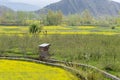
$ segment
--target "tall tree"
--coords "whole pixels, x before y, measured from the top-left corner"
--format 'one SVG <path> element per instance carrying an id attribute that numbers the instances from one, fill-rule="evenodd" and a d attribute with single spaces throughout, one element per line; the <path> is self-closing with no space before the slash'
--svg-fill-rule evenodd
<path id="1" fill-rule="evenodd" d="M 82 23 L 81 19 L 81 15 L 79 14 L 72 14 L 74 15 L 70 15 L 66 16 L 66 24 L 72 26 L 76 26 L 81 25 L 81 21 Z"/>
<path id="2" fill-rule="evenodd" d="M 45 25 L 57 25 L 61 24 L 63 16 L 61 11 L 55 12 L 54 12 L 50 10 L 49 12 L 48 10 L 48 15 L 47 13 L 46 17 L 44 21 Z"/>
<path id="3" fill-rule="evenodd" d="M 83 23 L 84 24 L 91 24 L 93 20 L 93 17 L 88 10 L 86 10 L 82 12 L 82 17 L 83 21 L 82 19 Z"/>

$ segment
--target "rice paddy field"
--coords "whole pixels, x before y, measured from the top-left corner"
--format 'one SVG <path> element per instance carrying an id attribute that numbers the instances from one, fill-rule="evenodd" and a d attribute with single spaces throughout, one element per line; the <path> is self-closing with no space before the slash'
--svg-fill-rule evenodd
<path id="1" fill-rule="evenodd" d="M 69 72 L 63 69 L 55 67 L 45 65 L 41 64 L 39 64 L 31 62 L 22 61 L 12 60 L 5 60 L 1 59 L 0 62 L 0 80 L 78 80 L 78 78 Z"/>

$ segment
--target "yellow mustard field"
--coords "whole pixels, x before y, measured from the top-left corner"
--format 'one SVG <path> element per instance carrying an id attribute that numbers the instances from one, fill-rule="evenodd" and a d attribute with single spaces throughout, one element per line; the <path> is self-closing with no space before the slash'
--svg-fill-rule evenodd
<path id="1" fill-rule="evenodd" d="M 43 65 L 44 64 L 40 64 L 29 62 L 23 61 L 7 60 L 2 60 L 4 59 L 0 60 L 0 80 L 78 80 L 78 78 L 77 77 L 73 75 L 69 72 L 63 69 L 55 67 Z"/>
<path id="2" fill-rule="evenodd" d="M 0 33 L 28 33 L 29 29 L 28 26 L 0 26 Z"/>
<path id="3" fill-rule="evenodd" d="M 59 30 L 60 29 L 67 30 L 71 29 L 71 28 L 59 26 L 44 26 L 43 29 L 46 30 L 57 30 L 55 29 Z"/>
<path id="4" fill-rule="evenodd" d="M 84 34 L 82 35 L 94 34 L 107 35 L 115 35 L 120 33 L 110 32 L 89 32 L 83 31 L 85 32 L 48 32 L 48 34 L 55 34 L 68 35 L 73 34 L 71 35 L 76 34 Z"/>
<path id="5" fill-rule="evenodd" d="M 101 27 L 91 26 L 66 26 L 68 27 L 60 26 L 44 26 L 40 34 L 49 34 L 47 35 L 52 34 L 63 34 L 61 35 L 66 34 L 64 35 L 73 34 L 86 34 L 84 35 L 93 34 L 98 34 L 102 35 L 100 34 L 105 35 L 113 35 L 120 34 L 120 28 L 118 27 L 117 26 L 115 30 L 112 30 L 112 29 L 108 27 L 108 28 Z M 0 34 L 5 34 L 3 33 L 8 34 L 20 34 L 18 35 L 28 34 L 29 32 L 29 26 L 0 26 Z M 47 33 L 44 32 L 47 31 Z"/>
<path id="6" fill-rule="evenodd" d="M 90 29 L 97 28 L 95 26 L 78 26 L 79 29 Z"/>

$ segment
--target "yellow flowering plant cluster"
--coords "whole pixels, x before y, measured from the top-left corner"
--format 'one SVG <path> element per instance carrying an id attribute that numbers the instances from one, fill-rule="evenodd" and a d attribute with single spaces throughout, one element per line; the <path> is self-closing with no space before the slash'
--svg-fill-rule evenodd
<path id="1" fill-rule="evenodd" d="M 95 26 L 78 26 L 79 29 L 90 29 L 97 28 Z"/>
<path id="2" fill-rule="evenodd" d="M 29 29 L 28 26 L 0 26 L 0 33 L 27 33 Z"/>
<path id="3" fill-rule="evenodd" d="M 0 80 L 78 80 L 78 78 L 77 77 L 73 75 L 69 72 L 63 69 L 55 67 L 45 65 L 41 64 L 34 63 L 30 62 L 22 61 L 9 60 L 5 60 L 1 59 L 0 62 Z"/>
<path id="4" fill-rule="evenodd" d="M 59 26 L 44 26 L 45 27 L 42 29 L 46 30 L 57 30 L 55 29 L 59 30 L 60 29 L 67 30 L 71 29 L 71 28 Z"/>
<path id="5" fill-rule="evenodd" d="M 65 35 L 74 34 L 86 34 L 84 35 L 91 34 L 99 34 L 102 35 L 100 34 L 105 35 L 115 35 L 120 33 L 109 29 L 105 30 L 107 29 L 103 29 L 99 27 L 100 28 L 93 26 L 76 26 L 70 27 L 56 26 L 44 26 L 41 33 L 39 34 L 45 34 L 45 30 L 47 35 L 48 33 L 48 35 L 51 34 L 67 34 Z M 27 26 L 0 26 L 0 33 L 3 34 L 3 33 L 10 34 L 16 34 L 16 33 L 20 35 L 22 35 L 22 33 L 26 33 L 25 34 L 29 33 L 29 27 Z M 116 28 L 118 32 L 120 30 L 118 26 L 117 28 Z"/>
<path id="6" fill-rule="evenodd" d="M 79 32 L 56 32 L 50 31 L 52 32 L 48 32 L 48 34 L 57 34 L 68 35 L 73 34 L 71 35 L 76 34 L 83 34 L 84 35 L 93 34 L 106 35 L 115 35 L 120 33 L 110 32 L 89 32 L 85 31 Z"/>

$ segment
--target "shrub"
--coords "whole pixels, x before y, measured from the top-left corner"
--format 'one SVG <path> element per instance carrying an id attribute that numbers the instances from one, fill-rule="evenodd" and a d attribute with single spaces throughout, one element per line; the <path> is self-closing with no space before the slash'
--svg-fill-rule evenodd
<path id="1" fill-rule="evenodd" d="M 29 29 L 29 32 L 33 34 L 40 33 L 42 29 L 42 26 L 38 26 L 37 24 L 32 24 Z"/>

